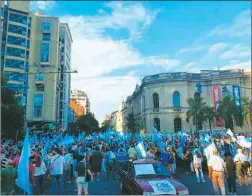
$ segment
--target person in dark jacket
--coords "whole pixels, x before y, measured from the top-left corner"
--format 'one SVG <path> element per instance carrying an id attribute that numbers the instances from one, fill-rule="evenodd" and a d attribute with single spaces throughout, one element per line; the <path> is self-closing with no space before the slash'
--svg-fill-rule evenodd
<path id="1" fill-rule="evenodd" d="M 192 173 L 191 172 L 195 171 L 193 169 L 193 158 L 192 153 L 190 147 L 186 152 L 186 154 L 184 156 L 184 160 L 188 162 L 189 167 L 189 171 L 184 174 L 188 175 Z"/>
<path id="2" fill-rule="evenodd" d="M 236 166 L 234 162 L 230 153 L 225 153 L 225 160 L 224 160 L 226 164 L 227 174 L 227 178 L 228 188 L 229 192 L 226 194 L 230 195 L 228 194 L 232 195 L 230 194 L 236 195 Z"/>

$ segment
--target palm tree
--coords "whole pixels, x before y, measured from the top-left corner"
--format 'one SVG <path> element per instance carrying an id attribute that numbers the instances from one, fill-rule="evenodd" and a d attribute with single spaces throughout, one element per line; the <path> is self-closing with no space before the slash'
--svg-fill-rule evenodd
<path id="1" fill-rule="evenodd" d="M 234 127 L 233 124 L 233 120 L 234 118 L 237 122 L 238 120 L 238 119 L 241 114 L 241 113 L 240 109 L 236 106 L 235 101 L 230 97 L 232 96 L 225 96 L 222 101 L 221 100 L 219 106 L 217 110 L 217 117 L 219 117 L 224 120 L 226 129 L 229 128 L 230 128 L 232 131 Z M 243 125 L 241 124 L 240 124 L 241 126 Z"/>
<path id="2" fill-rule="evenodd" d="M 205 103 L 204 103 L 202 98 L 198 95 L 197 95 L 193 97 L 195 98 L 190 98 L 187 100 L 188 106 L 189 104 L 189 109 L 186 113 L 187 117 L 186 120 L 189 124 L 189 122 L 192 117 L 193 122 L 196 126 L 197 131 L 198 130 L 202 128 L 202 122 L 204 121 L 203 110 L 204 106 L 205 108 Z"/>
<path id="3" fill-rule="evenodd" d="M 212 130 L 211 125 L 212 121 L 213 122 L 215 115 L 214 109 L 212 107 L 206 106 L 202 108 L 203 116 L 203 117 L 207 122 L 208 120 L 210 131 Z"/>
<path id="4" fill-rule="evenodd" d="M 246 97 L 247 98 L 243 98 L 242 101 L 242 115 L 244 119 L 244 123 L 248 125 L 251 121 L 252 122 L 252 100 L 248 100 L 250 99 Z M 252 123 L 250 124 L 252 125 Z"/>

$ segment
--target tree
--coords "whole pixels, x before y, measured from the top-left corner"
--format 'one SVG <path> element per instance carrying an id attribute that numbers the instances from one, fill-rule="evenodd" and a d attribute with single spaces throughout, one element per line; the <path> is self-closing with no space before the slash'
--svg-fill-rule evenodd
<path id="1" fill-rule="evenodd" d="M 189 109 L 186 113 L 187 117 L 186 120 L 189 124 L 189 122 L 192 117 L 193 122 L 196 126 L 196 128 L 197 130 L 202 129 L 202 122 L 204 121 L 203 108 L 205 107 L 205 103 L 203 103 L 203 99 L 198 95 L 195 95 L 194 98 L 190 98 L 187 100 L 188 106 L 189 104 Z"/>
<path id="2" fill-rule="evenodd" d="M 244 123 L 248 125 L 248 124 L 252 122 L 252 100 L 248 100 L 250 99 L 246 97 L 247 98 L 243 98 L 242 101 L 242 113 L 244 121 Z M 252 127 L 252 124 L 251 125 Z"/>
<path id="3" fill-rule="evenodd" d="M 128 129 L 132 131 L 133 134 L 135 134 L 136 130 L 136 121 L 133 114 L 132 113 L 127 116 L 127 121 L 126 125 Z"/>
<path id="4" fill-rule="evenodd" d="M 212 130 L 211 125 L 212 121 L 213 122 L 215 115 L 214 109 L 212 107 L 206 106 L 202 108 L 203 115 L 203 119 L 206 121 L 208 121 L 209 125 L 210 131 Z"/>
<path id="5" fill-rule="evenodd" d="M 83 130 L 89 133 L 93 132 L 94 131 L 99 130 L 99 124 L 97 120 L 91 115 L 89 114 L 88 114 L 80 116 L 77 120 L 76 123 L 79 129 Z"/>
<path id="6" fill-rule="evenodd" d="M 15 96 L 15 93 L 7 87 L 7 82 L 6 78 L 5 78 L 2 73 L 1 81 L 2 85 L 1 86 L 1 99 L 2 103 L 1 108 L 1 125 L 2 133 L 4 133 L 5 137 L 10 137 L 15 140 L 17 135 L 17 131 L 21 132 L 22 130 L 23 132 L 24 118 L 24 113 L 23 108 L 19 105 L 18 100 Z"/>
<path id="7" fill-rule="evenodd" d="M 110 128 L 109 122 L 111 121 L 108 120 L 104 120 L 102 123 L 102 127 L 100 128 L 101 132 L 105 132 L 108 128 Z"/>
<path id="8" fill-rule="evenodd" d="M 242 126 L 242 123 L 240 117 L 241 117 L 241 113 L 240 109 L 236 106 L 235 101 L 230 97 L 232 96 L 225 96 L 222 101 L 221 100 L 218 108 L 217 111 L 217 117 L 219 117 L 224 120 L 226 129 L 230 128 L 232 130 L 234 129 L 233 120 L 235 120 L 238 125 Z"/>

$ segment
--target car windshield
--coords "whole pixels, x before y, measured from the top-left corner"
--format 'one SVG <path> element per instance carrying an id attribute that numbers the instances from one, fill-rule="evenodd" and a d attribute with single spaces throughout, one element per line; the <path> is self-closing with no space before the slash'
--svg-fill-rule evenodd
<path id="1" fill-rule="evenodd" d="M 171 176 L 169 170 L 165 168 L 163 164 L 159 163 L 154 163 L 152 164 L 135 164 L 134 166 L 135 172 L 135 176 L 137 177 L 141 177 L 158 176 L 165 176 L 169 177 Z"/>

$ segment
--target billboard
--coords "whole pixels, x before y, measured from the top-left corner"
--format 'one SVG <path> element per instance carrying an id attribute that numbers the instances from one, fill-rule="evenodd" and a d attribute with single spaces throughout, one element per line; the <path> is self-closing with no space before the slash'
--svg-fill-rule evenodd
<path id="1" fill-rule="evenodd" d="M 235 101 L 236 106 L 240 108 L 241 110 L 241 101 L 240 90 L 240 86 L 235 86 L 234 84 L 233 89 L 233 97 Z"/>
<path id="2" fill-rule="evenodd" d="M 213 86 L 212 91 L 213 89 L 212 93 L 213 91 L 212 95 L 213 93 L 214 110 L 214 112 L 216 112 L 219 106 L 219 103 L 221 99 L 221 88 L 218 86 Z M 217 126 L 221 126 L 222 125 L 222 121 L 220 119 L 216 119 L 216 124 Z"/>

